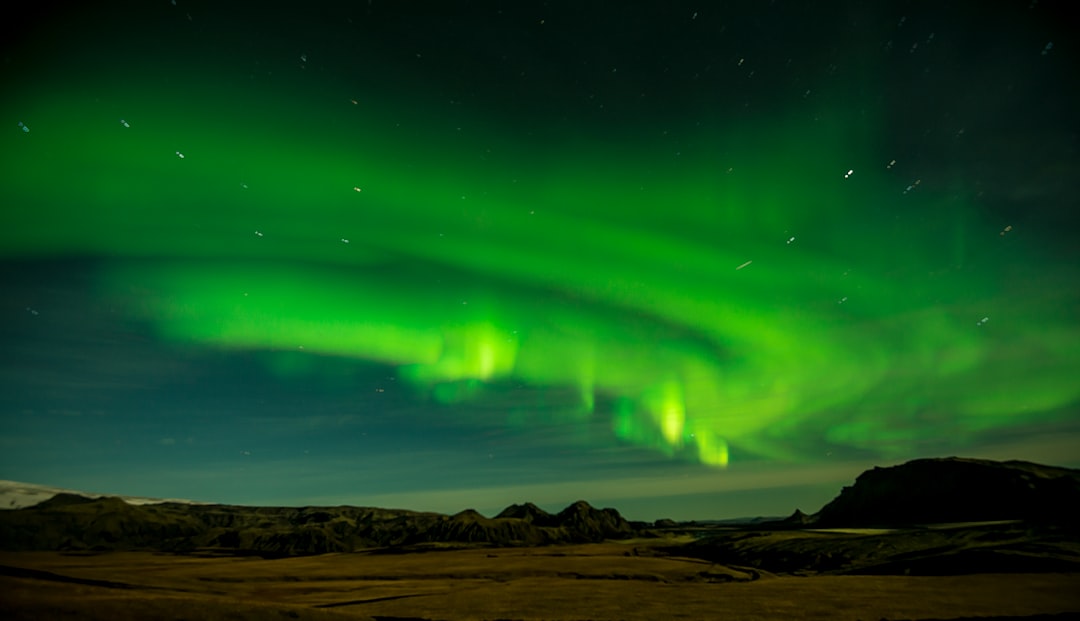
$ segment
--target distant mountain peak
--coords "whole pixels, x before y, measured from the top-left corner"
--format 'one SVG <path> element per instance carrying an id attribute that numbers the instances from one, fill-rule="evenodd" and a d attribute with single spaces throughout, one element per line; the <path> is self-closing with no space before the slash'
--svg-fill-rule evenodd
<path id="1" fill-rule="evenodd" d="M 552 525 L 554 522 L 554 516 L 531 502 L 527 502 L 523 504 L 514 504 L 507 507 L 498 514 L 495 518 L 510 518 L 521 519 L 542 526 Z"/>
<path id="2" fill-rule="evenodd" d="M 468 508 L 457 513 L 450 517 L 454 519 L 465 520 L 487 520 L 484 516 L 474 509 Z"/>
<path id="3" fill-rule="evenodd" d="M 811 517 L 797 508 L 791 515 L 783 520 L 785 523 L 794 524 L 806 524 L 812 521 Z"/>
<path id="4" fill-rule="evenodd" d="M 595 510 L 586 500 L 578 500 L 569 505 L 557 514 L 560 516 L 574 514 L 585 514 Z"/>

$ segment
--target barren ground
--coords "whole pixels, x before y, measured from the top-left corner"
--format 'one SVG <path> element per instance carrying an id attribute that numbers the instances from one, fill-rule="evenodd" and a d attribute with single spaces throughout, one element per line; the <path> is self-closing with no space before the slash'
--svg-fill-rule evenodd
<path id="1" fill-rule="evenodd" d="M 891 576 L 783 576 L 652 553 L 655 540 L 541 548 L 467 549 L 401 553 L 364 552 L 278 559 L 182 556 L 143 552 L 113 552 L 80 556 L 56 552 L 0 552 L 0 617 L 7 619 L 338 619 L 566 619 L 776 619 L 867 620 L 1013 616 L 1080 611 L 1080 574 L 989 574 L 937 577 Z"/>

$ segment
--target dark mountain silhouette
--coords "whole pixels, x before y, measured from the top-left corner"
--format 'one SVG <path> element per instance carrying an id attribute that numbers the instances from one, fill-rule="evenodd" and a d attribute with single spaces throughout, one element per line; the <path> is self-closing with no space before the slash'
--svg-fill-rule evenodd
<path id="1" fill-rule="evenodd" d="M 953 522 L 1003 520 L 1025 520 L 1044 523 L 1080 523 L 1080 470 L 1048 466 L 1020 461 L 999 462 L 977 459 L 952 457 L 933 459 L 918 459 L 893 467 L 871 469 L 858 476 L 853 486 L 844 487 L 840 494 L 813 517 L 818 526 L 859 526 L 925 524 Z"/>
<path id="2" fill-rule="evenodd" d="M 539 526 L 554 526 L 559 525 L 556 517 L 540 508 L 531 502 L 527 502 L 523 504 L 516 504 L 508 506 L 495 517 L 500 518 L 516 518 L 521 519 Z"/>
<path id="3" fill-rule="evenodd" d="M 813 523 L 814 519 L 797 508 L 790 516 L 781 521 L 782 524 L 794 527 L 802 527 Z"/>
<path id="4" fill-rule="evenodd" d="M 581 541 L 598 541 L 607 538 L 627 537 L 633 534 L 634 530 L 630 525 L 615 509 L 607 508 L 598 510 L 590 506 L 587 502 L 579 500 L 558 513 L 555 517 L 559 525 L 566 529 L 572 538 Z"/>
<path id="5" fill-rule="evenodd" d="M 541 545 L 557 543 L 565 539 L 565 534 L 549 527 L 541 527 L 525 519 L 513 517 L 501 517 L 505 511 L 495 518 L 487 518 L 473 510 L 467 510 L 436 523 L 427 531 L 418 534 L 413 541 L 487 543 L 502 545 Z"/>
<path id="6" fill-rule="evenodd" d="M 792 514 L 784 518 L 773 518 L 757 519 L 739 522 L 739 524 L 748 527 L 754 526 L 773 530 L 796 529 L 800 529 L 812 526 L 816 523 L 816 516 L 806 514 L 797 508 Z"/>
<path id="7" fill-rule="evenodd" d="M 186 539 L 199 533 L 204 528 L 196 518 L 183 512 L 170 511 L 161 507 L 135 506 L 114 497 L 80 500 L 72 493 L 59 495 L 32 508 L 7 511 L 0 514 L 0 547 L 7 549 L 100 549 L 156 547 L 163 542 Z"/>
<path id="8" fill-rule="evenodd" d="M 866 471 L 812 517 L 798 510 L 785 519 L 745 524 L 698 525 L 659 521 L 657 525 L 690 529 L 698 539 L 679 554 L 777 571 L 912 572 L 1019 567 L 1058 571 L 1076 571 L 1080 494 L 1080 471 L 1028 463 L 949 458 L 914 460 L 903 465 Z M 454 515 L 364 507 L 255 507 L 177 503 L 130 504 L 116 497 L 90 498 L 64 493 L 32 507 L 0 511 L 0 550 L 121 550 L 142 549 L 182 553 L 282 556 L 373 549 L 400 550 L 452 546 L 526 546 L 590 542 L 658 535 L 649 523 L 631 524 L 612 508 L 598 509 L 581 500 L 553 515 L 530 503 L 511 505 L 491 519 L 469 509 Z M 961 528 L 925 527 L 931 523 L 1012 521 Z M 884 525 L 892 530 L 862 532 L 852 528 Z"/>
<path id="9" fill-rule="evenodd" d="M 152 505 L 131 505 L 114 496 L 92 499 L 70 494 L 61 494 L 34 507 L 0 512 L 0 549 L 83 550 L 144 549 L 179 552 L 206 550 L 274 556 L 354 551 L 360 549 L 438 543 L 482 544 L 497 546 L 514 546 L 593 542 L 632 535 L 634 531 L 615 509 L 597 510 L 581 500 L 554 517 L 531 504 L 510 506 L 495 518 L 488 518 L 470 509 L 451 516 L 433 513 L 353 507 L 254 507 L 168 503 Z"/>

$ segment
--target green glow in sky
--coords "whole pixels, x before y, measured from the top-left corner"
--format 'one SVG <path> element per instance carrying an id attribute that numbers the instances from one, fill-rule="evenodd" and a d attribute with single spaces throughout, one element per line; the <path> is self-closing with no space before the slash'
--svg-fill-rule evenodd
<path id="1" fill-rule="evenodd" d="M 735 123 L 720 117 L 668 128 L 645 127 L 613 139 L 569 132 L 527 136 L 480 111 L 449 121 L 398 109 L 391 99 L 300 96 L 206 83 L 199 89 L 60 86 L 4 104 L 5 112 L 26 111 L 27 132 L 11 130 L 2 139 L 5 207 L 0 217 L 0 249 L 6 257 L 101 256 L 98 284 L 124 314 L 150 322 L 163 340 L 228 349 L 343 357 L 387 364 L 433 408 L 485 398 L 509 383 L 573 390 L 583 420 L 607 403 L 614 437 L 712 466 L 727 466 L 731 449 L 768 457 L 798 458 L 812 440 L 894 456 L 928 434 L 977 434 L 1051 417 L 1080 398 L 1080 333 L 1075 318 L 1050 299 L 1028 299 L 1024 288 L 1034 273 L 1052 286 L 1076 285 L 1076 269 L 1042 258 L 1036 243 L 979 216 L 967 191 L 921 184 L 918 163 L 897 162 L 880 147 L 873 112 L 830 108 L 813 117 L 779 116 Z M 271 364 L 284 376 L 308 373 L 305 365 Z"/>

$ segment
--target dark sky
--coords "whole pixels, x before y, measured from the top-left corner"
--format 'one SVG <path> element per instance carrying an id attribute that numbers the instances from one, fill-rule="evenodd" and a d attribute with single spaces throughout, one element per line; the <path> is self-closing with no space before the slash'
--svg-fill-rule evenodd
<path id="1" fill-rule="evenodd" d="M 816 510 L 864 468 L 925 456 L 964 455 L 1080 466 L 1080 275 L 1075 27 L 1061 2 L 575 2 L 309 2 L 290 6 L 176 1 L 17 8 L 4 25 L 0 154 L 0 478 L 100 492 L 253 504 L 355 504 L 490 513 L 524 500 L 555 510 L 579 498 L 618 508 L 632 518 L 717 518 Z"/>

